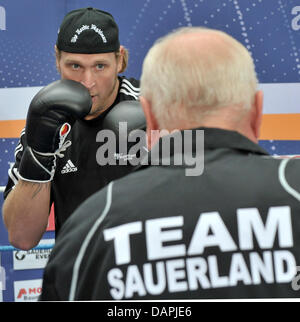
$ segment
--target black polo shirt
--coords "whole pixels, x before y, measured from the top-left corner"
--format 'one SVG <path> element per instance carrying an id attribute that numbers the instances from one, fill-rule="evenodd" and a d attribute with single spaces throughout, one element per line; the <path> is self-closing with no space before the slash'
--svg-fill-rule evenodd
<path id="1" fill-rule="evenodd" d="M 298 283 L 292 283 L 300 257 L 299 249 L 300 245 L 300 165 L 299 160 L 276 159 L 270 156 L 259 146 L 238 133 L 224 130 L 203 128 L 204 132 L 204 166 L 202 174 L 197 176 L 187 176 L 187 169 L 191 164 L 174 165 L 175 154 L 181 153 L 173 148 L 170 165 L 163 165 L 162 158 L 158 158 L 161 165 L 144 166 L 134 173 L 114 182 L 88 199 L 65 224 L 57 241 L 45 270 L 42 300 L 88 300 L 111 299 L 121 300 L 231 298 L 276 298 L 299 297 L 300 293 L 295 291 Z M 196 147 L 195 136 L 191 147 Z M 155 153 L 155 147 L 150 153 Z"/>

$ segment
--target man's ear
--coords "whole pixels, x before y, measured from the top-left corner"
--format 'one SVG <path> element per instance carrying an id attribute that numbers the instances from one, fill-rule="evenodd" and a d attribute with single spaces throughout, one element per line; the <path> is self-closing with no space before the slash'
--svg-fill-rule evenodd
<path id="1" fill-rule="evenodd" d="M 118 73 L 124 72 L 123 71 L 123 62 L 124 58 L 125 50 L 124 46 L 120 45 L 119 55 L 118 60 L 118 69 L 117 67 Z"/>
<path id="2" fill-rule="evenodd" d="M 159 127 L 156 118 L 153 113 L 152 110 L 152 102 L 144 97 L 140 96 L 140 102 L 142 106 L 145 115 L 147 127 L 147 144 L 149 151 L 155 143 L 159 140 Z"/>
<path id="3" fill-rule="evenodd" d="M 259 140 L 258 139 L 260 135 L 260 130 L 262 121 L 263 109 L 263 93 L 260 89 L 260 91 L 257 91 L 255 95 L 254 110 L 252 122 L 252 126 L 253 132 L 257 140 Z"/>
<path id="4" fill-rule="evenodd" d="M 56 62 L 56 67 L 58 72 L 60 73 L 59 59 L 60 59 L 59 51 L 56 45 L 54 46 L 55 50 Z"/>

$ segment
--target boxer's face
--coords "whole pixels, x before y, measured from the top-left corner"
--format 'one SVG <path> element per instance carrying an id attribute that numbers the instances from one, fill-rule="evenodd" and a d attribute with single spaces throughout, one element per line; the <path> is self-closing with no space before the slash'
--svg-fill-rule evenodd
<path id="1" fill-rule="evenodd" d="M 92 54 L 86 54 L 68 53 L 62 51 L 58 57 L 57 55 L 57 67 L 61 75 L 61 79 L 70 79 L 81 83 L 89 90 L 93 103 L 91 111 L 85 119 L 92 119 L 96 117 L 112 105 L 117 95 L 119 86 L 118 73 L 120 72 L 122 65 L 122 56 L 118 56 L 114 53 Z"/>

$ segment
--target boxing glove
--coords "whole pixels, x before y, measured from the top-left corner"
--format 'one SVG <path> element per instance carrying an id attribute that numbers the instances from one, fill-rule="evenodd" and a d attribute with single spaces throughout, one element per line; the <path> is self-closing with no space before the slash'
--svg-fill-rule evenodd
<path id="1" fill-rule="evenodd" d="M 27 146 L 23 153 L 20 163 L 19 170 L 19 177 L 23 180 L 33 182 L 48 182 L 52 180 L 55 172 L 56 162 L 56 157 L 63 157 L 63 153 L 72 143 L 65 140 L 72 126 L 76 119 L 84 118 L 90 112 L 92 105 L 91 97 L 86 87 L 79 83 L 71 80 L 60 80 L 52 83 L 45 87 L 36 94 L 29 107 L 27 115 L 25 131 Z"/>
<path id="2" fill-rule="evenodd" d="M 97 136 L 96 141 L 99 142 L 104 142 L 108 135 L 106 131 L 108 130 L 117 138 L 118 144 L 117 151 L 112 154 L 108 153 L 111 164 L 114 164 L 118 160 L 118 165 L 127 165 L 127 161 L 130 160 L 132 165 L 136 165 L 142 156 L 141 152 L 144 154 L 146 150 L 142 149 L 146 146 L 146 122 L 143 110 L 139 101 L 122 101 L 111 109 L 104 118 L 102 126 L 105 131 L 100 131 Z M 101 147 L 98 151 L 96 156 L 98 164 L 103 165 L 107 162 Z M 113 146 L 109 150 L 114 151 Z M 112 143 L 115 140 L 111 140 Z M 105 149 L 104 145 L 103 149 Z"/>
<path id="3" fill-rule="evenodd" d="M 109 129 L 113 131 L 118 135 L 120 128 L 120 122 L 126 123 L 128 133 L 136 129 L 146 129 L 146 123 L 145 116 L 143 110 L 139 101 L 122 101 L 112 108 L 107 114 L 103 122 L 103 129 Z"/>

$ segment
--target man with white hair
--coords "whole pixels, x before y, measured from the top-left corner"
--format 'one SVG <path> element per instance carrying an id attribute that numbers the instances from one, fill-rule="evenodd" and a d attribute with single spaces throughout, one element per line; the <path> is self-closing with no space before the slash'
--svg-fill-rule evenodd
<path id="1" fill-rule="evenodd" d="M 255 68 L 250 54 L 238 41 L 221 31 L 199 28 L 184 28 L 175 31 L 157 41 L 148 53 L 144 61 L 141 82 L 141 101 L 147 121 L 148 146 L 151 151 L 138 170 L 127 177 L 111 183 L 82 204 L 64 226 L 54 248 L 44 273 L 42 300 L 96 300 L 111 299 L 122 300 L 230 298 L 252 298 L 299 297 L 296 291 L 299 287 L 296 266 L 299 262 L 300 230 L 299 226 L 300 196 L 300 165 L 297 160 L 273 159 L 257 144 L 262 115 L 263 95 L 257 88 Z M 202 165 L 196 162 L 202 160 Z"/>

